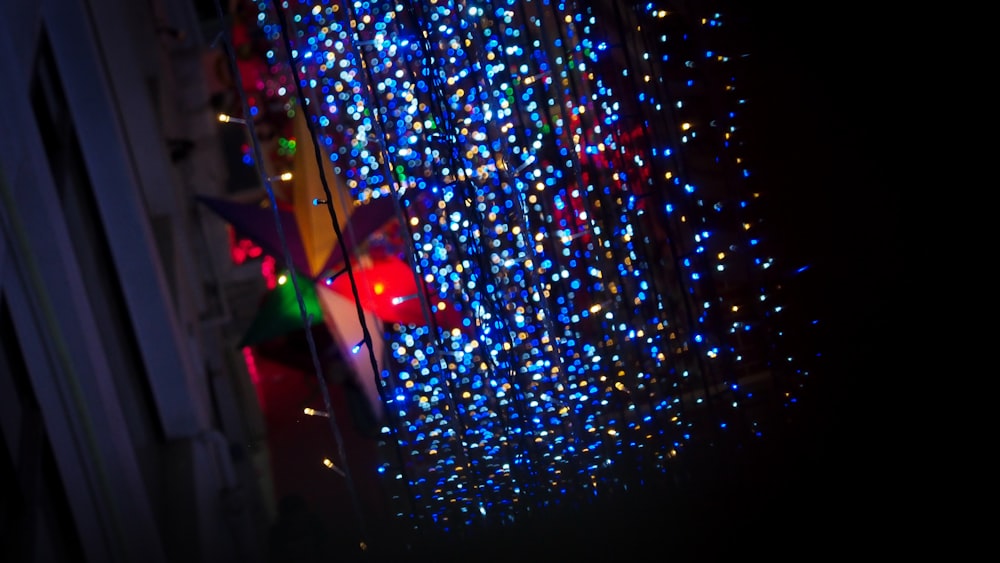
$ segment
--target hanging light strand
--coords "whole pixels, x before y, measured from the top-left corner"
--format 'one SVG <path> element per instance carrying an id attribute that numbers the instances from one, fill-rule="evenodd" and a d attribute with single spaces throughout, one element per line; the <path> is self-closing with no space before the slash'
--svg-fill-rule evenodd
<path id="1" fill-rule="evenodd" d="M 362 538 L 361 545 L 366 545 L 363 539 L 366 535 L 365 524 L 353 478 L 349 468 L 343 439 L 325 381 L 314 338 L 308 329 L 310 321 L 302 292 L 298 284 L 297 276 L 290 276 L 303 325 L 306 329 L 305 333 L 314 372 L 318 380 L 328 420 L 336 442 L 340 459 L 344 467 L 339 472 L 345 480 L 357 517 Z M 276 229 L 287 267 L 291 270 L 293 262 L 281 220 L 277 203 L 270 177 L 264 167 L 264 159 L 260 140 L 256 131 L 253 119 L 244 119 L 251 142 L 255 166 L 265 188 L 274 217 Z M 229 31 L 224 28 L 221 32 L 221 38 L 228 57 L 235 84 L 245 117 L 251 115 L 248 99 L 243 84 Z M 314 143 L 321 181 L 326 195 L 328 209 L 331 214 L 343 255 L 348 256 L 332 204 L 332 197 L 325 177 L 318 146 Z M 350 259 L 345 259 L 348 276 L 349 275 L 363 330 L 373 365 L 377 371 L 377 363 L 372 352 L 371 339 L 366 326 L 363 311 L 360 306 L 356 285 L 350 269 Z M 280 13 L 279 23 L 287 45 L 289 44 L 280 2 L 275 2 L 274 6 Z M 226 20 L 220 0 L 214 0 L 218 21 L 224 26 Z M 302 101 L 301 89 L 297 88 L 300 100 Z M 296 86 L 299 79 L 296 74 Z"/>

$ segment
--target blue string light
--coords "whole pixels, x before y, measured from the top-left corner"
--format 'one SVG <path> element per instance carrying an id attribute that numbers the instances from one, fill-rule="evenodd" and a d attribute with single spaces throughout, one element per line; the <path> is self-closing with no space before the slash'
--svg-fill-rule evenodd
<path id="1" fill-rule="evenodd" d="M 397 508 L 401 516 L 447 528 L 489 518 L 499 522 L 574 493 L 594 494 L 623 485 L 620 459 L 642 472 L 663 473 L 691 441 L 754 426 L 740 410 L 746 348 L 732 336 L 748 333 L 762 311 L 781 311 L 717 291 L 771 264 L 756 234 L 752 201 L 731 201 L 734 192 L 717 188 L 717 179 L 742 180 L 750 176 L 739 152 L 739 99 L 728 81 L 718 93 L 726 102 L 710 117 L 697 102 L 707 84 L 702 68 L 732 65 L 724 49 L 697 49 L 683 23 L 653 2 L 618 18 L 618 36 L 587 7 L 545 0 L 481 2 L 344 0 L 293 5 L 296 64 L 324 144 L 356 201 L 397 197 L 413 252 L 409 257 L 433 302 L 449 303 L 462 317 L 458 327 L 447 327 L 435 306 L 426 324 L 392 324 L 385 335 L 391 359 L 378 381 L 395 423 L 382 429 L 388 446 L 402 452 L 403 462 L 389 455 L 377 471 L 384 479 L 404 481 L 414 505 Z M 274 48 L 267 51 L 268 62 L 280 66 L 280 28 L 269 3 L 259 2 L 257 21 Z M 699 24 L 708 35 L 725 20 L 714 12 Z M 731 407 L 707 423 L 702 415 L 708 403 Z M 694 157 L 714 164 L 712 177 L 687 165 Z M 633 64 L 622 66 L 622 41 L 634 41 Z"/>

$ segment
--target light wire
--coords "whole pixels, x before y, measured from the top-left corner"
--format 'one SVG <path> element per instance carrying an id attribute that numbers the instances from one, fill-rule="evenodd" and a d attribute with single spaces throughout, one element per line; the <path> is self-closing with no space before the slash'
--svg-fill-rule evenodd
<path id="1" fill-rule="evenodd" d="M 291 279 L 306 337 L 315 374 L 317 378 L 326 410 L 329 414 L 328 420 L 335 439 L 342 467 L 343 476 L 358 520 L 362 550 L 367 549 L 365 521 L 348 461 L 342 437 L 323 374 L 315 342 L 310 329 L 311 322 L 296 276 L 292 275 Z M 220 0 L 214 1 L 219 21 L 223 27 L 221 35 L 230 63 L 235 85 L 240 98 L 254 154 L 254 163 L 268 196 L 275 220 L 275 224 L 287 267 L 294 272 L 293 262 L 284 232 L 275 195 L 269 176 L 264 168 L 264 160 L 240 74 L 233 46 L 226 25 L 226 21 Z M 327 208 L 333 220 L 333 225 L 344 257 L 346 272 L 350 278 L 353 294 L 370 359 L 377 375 L 378 369 L 372 346 L 371 336 L 367 327 L 348 253 L 332 203 L 332 196 L 326 179 L 319 147 L 315 140 L 314 128 L 306 118 L 313 140 L 314 150 L 319 166 L 319 175 L 326 197 Z M 278 11 L 282 33 L 288 45 L 287 29 L 284 23 L 284 14 L 278 2 L 273 4 Z M 301 90 L 298 86 L 298 75 L 291 61 L 302 111 L 306 108 Z"/>

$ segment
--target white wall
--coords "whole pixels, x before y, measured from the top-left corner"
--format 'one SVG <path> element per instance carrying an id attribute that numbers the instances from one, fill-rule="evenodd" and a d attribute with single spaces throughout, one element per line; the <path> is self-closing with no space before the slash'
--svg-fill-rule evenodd
<path id="1" fill-rule="evenodd" d="M 0 288 L 7 297 L 48 433 L 89 561 L 140 561 L 154 563 L 177 551 L 177 522 L 161 522 L 164 512 L 198 535 L 184 550 L 188 561 L 255 560 L 260 554 L 235 547 L 231 515 L 224 514 L 223 497 L 242 486 L 214 422 L 205 355 L 197 320 L 203 303 L 196 261 L 186 261 L 186 224 L 181 223 L 174 240 L 182 264 L 172 280 L 163 269 L 149 217 L 156 214 L 182 222 L 186 215 L 184 194 L 165 147 L 161 113 L 151 96 L 170 92 L 147 3 L 122 0 L 73 0 L 22 2 L 2 0 L 0 24 L 0 108 L 0 242 Z M 169 469 L 191 499 L 162 498 L 142 466 L 151 457 L 138 450 L 161 447 L 170 456 L 163 444 L 140 443 L 128 432 L 131 414 L 114 379 L 103 341 L 105 334 L 81 281 L 82 272 L 28 96 L 36 47 L 43 25 L 50 38 L 114 262 L 121 285 L 151 389 L 154 414 L 167 444 L 181 452 Z M 5 393 L 0 398 L 4 443 L 16 462 L 17 398 Z M 10 388 L 10 374 L 0 374 L 0 390 Z M 178 288 L 176 302 L 171 296 L 171 286 Z"/>

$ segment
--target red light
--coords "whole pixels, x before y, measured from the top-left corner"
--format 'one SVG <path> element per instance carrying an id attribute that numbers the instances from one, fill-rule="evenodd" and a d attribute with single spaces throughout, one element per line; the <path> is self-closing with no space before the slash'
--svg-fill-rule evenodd
<path id="1" fill-rule="evenodd" d="M 261 273 L 265 280 L 267 288 L 270 290 L 275 288 L 278 284 L 277 279 L 276 262 L 273 257 L 265 256 L 261 265 Z"/>

